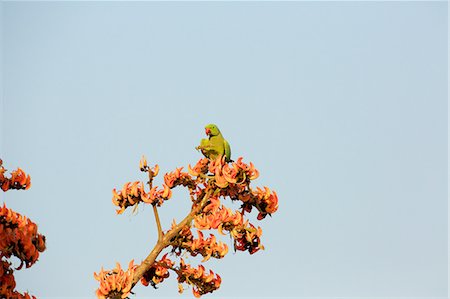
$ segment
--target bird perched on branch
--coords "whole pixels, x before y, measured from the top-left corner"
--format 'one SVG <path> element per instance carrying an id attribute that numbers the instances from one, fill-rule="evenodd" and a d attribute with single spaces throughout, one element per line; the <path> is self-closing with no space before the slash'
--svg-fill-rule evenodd
<path id="1" fill-rule="evenodd" d="M 225 156 L 226 163 L 231 161 L 231 151 L 229 143 L 225 140 L 220 131 L 218 127 L 214 124 L 209 124 L 205 126 L 205 133 L 210 138 L 206 139 L 202 139 L 199 146 L 196 147 L 196 149 L 200 149 L 203 155 L 208 158 L 212 160 L 216 159 L 219 156 Z"/>

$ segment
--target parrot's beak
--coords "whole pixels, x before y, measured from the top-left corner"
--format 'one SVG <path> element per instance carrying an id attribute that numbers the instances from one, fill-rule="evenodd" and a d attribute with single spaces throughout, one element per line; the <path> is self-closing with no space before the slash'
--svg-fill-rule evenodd
<path id="1" fill-rule="evenodd" d="M 205 132 L 207 136 L 208 135 L 209 136 L 211 132 L 209 128 L 205 128 Z"/>

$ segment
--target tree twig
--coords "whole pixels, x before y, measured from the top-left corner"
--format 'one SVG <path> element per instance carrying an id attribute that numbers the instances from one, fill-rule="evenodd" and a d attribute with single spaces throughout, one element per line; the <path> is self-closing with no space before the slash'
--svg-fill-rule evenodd
<path id="1" fill-rule="evenodd" d="M 156 205 L 153 205 L 153 210 L 157 227 L 158 233 L 158 241 L 161 241 L 163 237 L 163 234 L 161 225 L 159 216 Z"/>
<path id="2" fill-rule="evenodd" d="M 163 234 L 159 216 L 156 205 L 153 205 L 153 209 L 156 225 L 157 225 L 158 241 L 162 240 Z M 152 185 L 154 176 L 154 173 L 150 167 L 148 170 L 149 179 L 148 183 L 150 191 L 152 189 Z"/>

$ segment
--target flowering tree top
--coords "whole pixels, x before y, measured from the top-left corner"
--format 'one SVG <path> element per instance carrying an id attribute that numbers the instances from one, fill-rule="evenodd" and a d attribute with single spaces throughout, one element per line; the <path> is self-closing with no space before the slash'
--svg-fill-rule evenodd
<path id="1" fill-rule="evenodd" d="M 201 264 L 196 267 L 186 263 L 182 256 L 187 255 L 203 257 L 200 263 L 205 263 L 211 258 L 222 259 L 229 251 L 227 244 L 218 240 L 215 234 L 204 235 L 203 230 L 216 230 L 221 235 L 231 235 L 234 251 L 248 251 L 251 255 L 264 248 L 261 242 L 262 229 L 246 220 L 246 214 L 257 211 L 257 219 L 261 220 L 278 210 L 278 200 L 276 192 L 266 187 L 251 188 L 250 183 L 260 175 L 253 163 L 244 163 L 242 156 L 233 162 L 224 154 L 200 159 L 194 166 L 188 165 L 186 173 L 181 167 L 164 175 L 164 183 L 160 186 L 153 186 L 153 178 L 159 174 L 159 165 L 149 167 L 144 156 L 140 162 L 139 169 L 148 174 L 148 191 L 143 182 L 138 181 L 125 183 L 121 190 L 114 189 L 112 201 L 117 208 L 117 213 L 122 214 L 128 207 L 135 207 L 140 204 L 148 204 L 152 206 L 158 232 L 158 241 L 148 255 L 139 265 L 135 265 L 133 259 L 129 264 L 127 270 L 123 270 L 119 263 L 114 270 L 102 270 L 93 276 L 101 283 L 96 292 L 98 298 L 127 298 L 133 288 L 139 281 L 146 286 L 151 285 L 155 287 L 166 279 L 172 271 L 177 277 L 180 294 L 184 289 L 184 284 L 192 286 L 193 294 L 197 297 L 215 291 L 220 287 L 221 277 Z M 171 198 L 173 188 L 182 186 L 188 189 L 192 206 L 186 217 L 179 222 L 174 221 L 169 229 L 163 230 L 159 219 L 158 208 Z M 240 202 L 240 208 L 234 211 L 221 203 L 227 199 Z M 167 251 L 161 258 L 157 259 L 163 251 Z M 211 149 L 203 147 L 202 151 Z M 204 146 L 208 144 L 202 140 Z"/>
<path id="2" fill-rule="evenodd" d="M 20 266 L 14 270 L 20 270 L 24 266 L 28 268 L 35 264 L 38 260 L 40 253 L 44 251 L 46 247 L 45 242 L 45 236 L 39 233 L 37 224 L 32 221 L 27 217 L 7 208 L 5 202 L 0 208 L 0 298 L 23 299 L 35 299 L 35 296 L 31 296 L 26 292 L 23 294 L 16 290 L 16 283 L 14 275 L 14 271 L 10 259 L 14 256 L 20 260 Z M 26 190 L 30 188 L 31 184 L 31 178 L 20 168 L 11 172 L 9 176 L 3 165 L 3 161 L 0 158 L 0 186 L 3 192 L 10 190 Z"/>

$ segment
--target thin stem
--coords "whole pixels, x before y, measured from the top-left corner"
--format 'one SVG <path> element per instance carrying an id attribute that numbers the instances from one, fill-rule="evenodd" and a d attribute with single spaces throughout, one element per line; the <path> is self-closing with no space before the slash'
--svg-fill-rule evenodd
<path id="1" fill-rule="evenodd" d="M 153 209 L 155 220 L 157 226 L 158 236 L 158 241 L 160 241 L 162 239 L 163 235 L 162 229 L 159 216 L 156 205 L 153 205 Z M 151 191 L 152 187 L 152 184 L 154 176 L 154 173 L 150 167 L 148 171 L 149 179 L 148 184 Z"/>
<path id="2" fill-rule="evenodd" d="M 163 237 L 163 234 L 161 225 L 159 216 L 156 205 L 153 205 L 153 210 L 157 227 L 158 233 L 158 241 L 161 241 Z"/>

